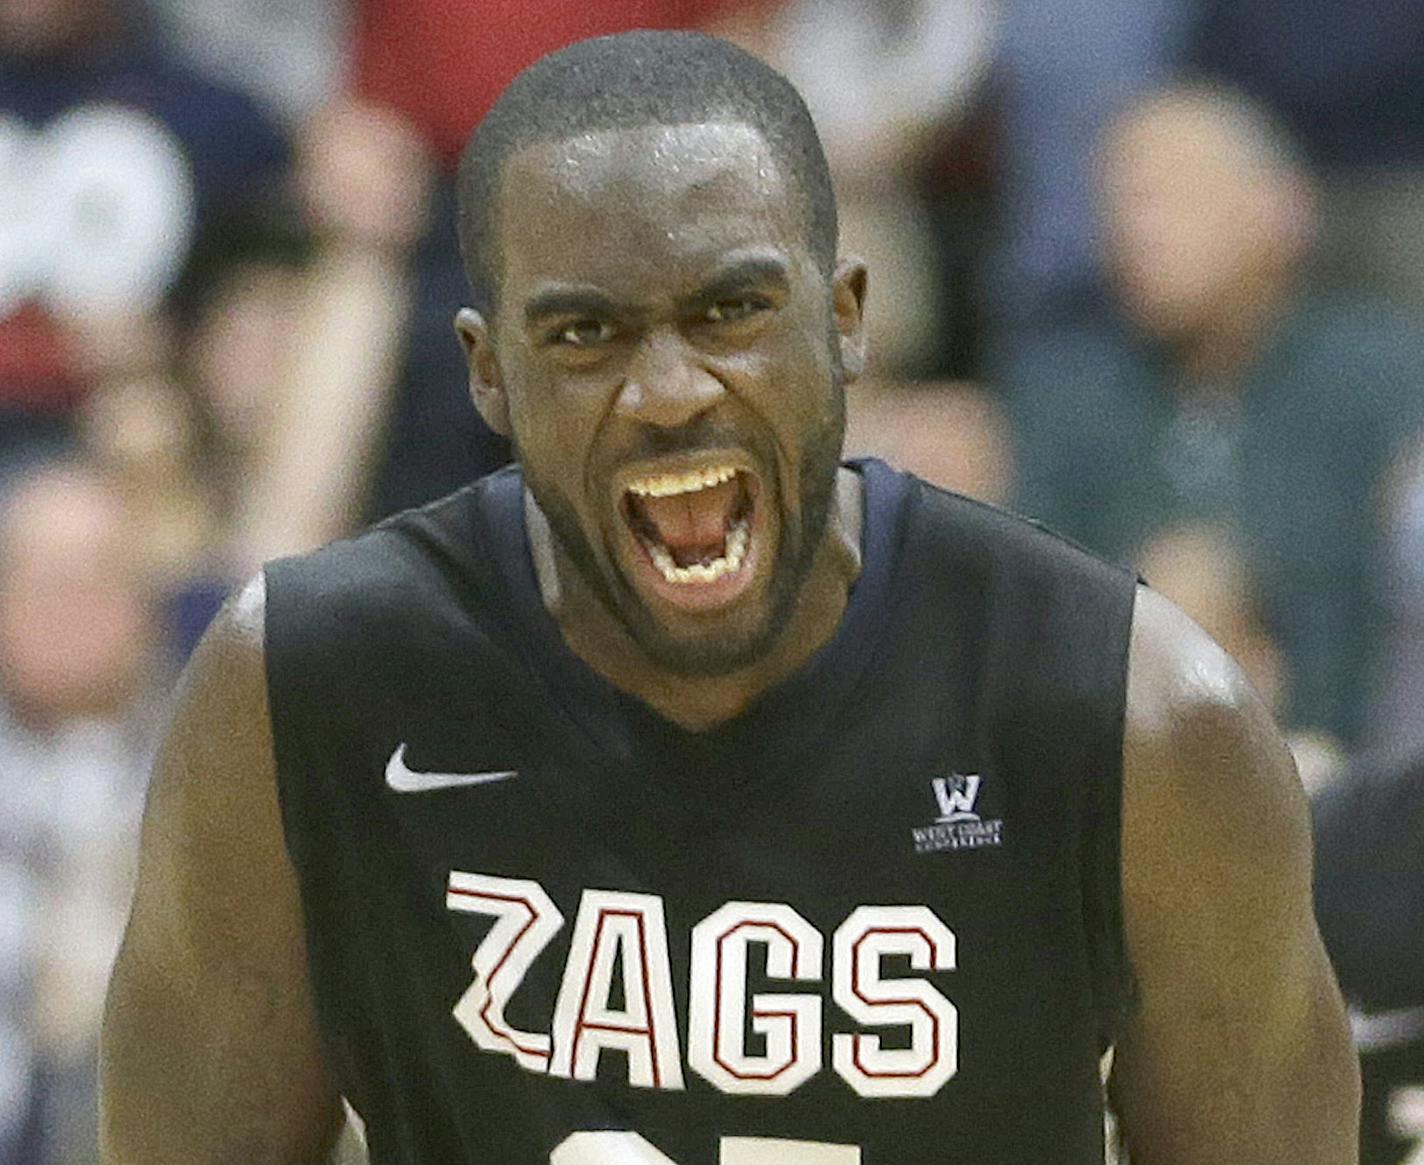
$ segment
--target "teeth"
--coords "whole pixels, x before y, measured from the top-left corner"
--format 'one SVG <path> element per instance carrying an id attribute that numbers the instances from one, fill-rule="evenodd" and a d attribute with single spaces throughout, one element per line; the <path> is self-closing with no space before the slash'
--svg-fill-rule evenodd
<path id="1" fill-rule="evenodd" d="M 747 521 L 743 519 L 735 523 L 727 534 L 723 556 L 708 563 L 697 563 L 687 567 L 679 567 L 666 547 L 645 540 L 645 545 L 655 565 L 668 582 L 681 585 L 711 583 L 739 570 L 744 563 L 749 546 L 749 531 Z"/>
<path id="2" fill-rule="evenodd" d="M 629 484 L 628 491 L 639 496 L 664 497 L 710 488 L 729 480 L 736 475 L 737 470 L 729 466 L 714 466 L 679 474 L 663 474 L 640 479 Z"/>

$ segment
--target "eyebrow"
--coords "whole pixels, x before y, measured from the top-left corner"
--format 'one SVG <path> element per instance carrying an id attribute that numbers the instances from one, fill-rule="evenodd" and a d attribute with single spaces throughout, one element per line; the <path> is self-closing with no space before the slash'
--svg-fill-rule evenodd
<path id="1" fill-rule="evenodd" d="M 790 288 L 790 278 L 787 264 L 779 258 L 757 256 L 735 262 L 717 274 L 697 292 L 678 300 L 679 309 L 685 311 L 706 305 L 752 287 L 769 287 L 784 291 Z"/>
<path id="2" fill-rule="evenodd" d="M 680 298 L 675 302 L 679 311 L 690 312 L 752 287 L 767 287 L 784 291 L 790 288 L 789 268 L 784 260 L 775 257 L 755 256 L 734 262 L 713 276 L 709 282 L 692 294 Z M 526 326 L 535 326 L 551 318 L 579 316 L 625 318 L 640 314 L 633 306 L 625 304 L 594 288 L 567 285 L 550 287 L 529 299 L 524 311 Z"/>
<path id="3" fill-rule="evenodd" d="M 553 287 L 534 296 L 526 305 L 524 314 L 527 325 L 535 325 L 544 320 L 555 317 L 581 316 L 602 317 L 628 315 L 628 310 L 606 294 L 590 288 L 570 287 Z"/>

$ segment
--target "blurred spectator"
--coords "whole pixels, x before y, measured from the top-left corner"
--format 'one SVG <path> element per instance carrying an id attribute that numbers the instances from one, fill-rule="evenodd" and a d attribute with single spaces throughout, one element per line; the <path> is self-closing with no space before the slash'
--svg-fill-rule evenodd
<path id="1" fill-rule="evenodd" d="M 211 490 L 218 528 L 216 537 L 226 547 L 233 534 L 236 512 L 275 424 L 276 392 L 290 358 L 292 321 L 301 302 L 305 276 L 303 267 L 289 257 L 254 251 L 222 271 L 191 296 L 189 319 L 178 364 L 191 397 L 195 440 L 200 447 L 207 487 Z"/>
<path id="2" fill-rule="evenodd" d="M 1316 260 L 1325 276 L 1376 285 L 1390 292 L 1409 296 L 1424 310 L 1424 4 L 1410 0 L 1202 0 L 1188 61 L 1194 66 L 1267 104 L 1285 121 L 1322 177 L 1325 228 Z"/>
<path id="3" fill-rule="evenodd" d="M 453 168 L 472 130 L 514 76 L 543 55 L 581 39 L 638 28 L 716 28 L 742 11 L 773 7 L 765 0 L 601 0 L 597 5 L 556 0 L 354 0 L 353 91 L 359 99 L 389 105 L 412 122 L 448 170 Z"/>
<path id="4" fill-rule="evenodd" d="M 1008 0 L 994 65 L 1000 107 L 998 151 L 1002 170 L 1002 238 L 990 292 L 1001 333 L 994 358 L 1011 364 L 1019 329 L 1054 325 L 1061 316 L 1077 312 L 1086 298 L 1100 297 L 1092 158 L 1101 133 L 1128 102 L 1167 83 L 1178 64 L 1195 5 L 1181 0 Z"/>
<path id="5" fill-rule="evenodd" d="M 270 423 L 237 515 L 238 555 L 246 569 L 276 555 L 317 546 L 348 531 L 358 521 L 371 476 L 371 461 L 386 423 L 404 349 L 411 304 L 412 253 L 426 228 L 433 169 L 425 145 L 405 118 L 383 106 L 340 101 L 311 118 L 301 136 L 298 183 L 316 244 L 316 257 L 302 275 L 270 399 L 264 404 Z M 464 413 L 473 415 L 461 378 L 442 388 L 459 388 Z M 417 361 L 429 339 L 418 334 L 408 337 Z"/>
<path id="6" fill-rule="evenodd" d="M 335 95 L 342 80 L 340 73 L 350 19 L 345 4 L 330 0 L 146 0 L 167 41 L 202 73 L 246 93 L 285 124 L 295 125 Z"/>
<path id="7" fill-rule="evenodd" d="M 920 186 L 933 149 L 979 91 L 988 63 L 1002 0 L 885 0 L 871 5 L 852 0 L 787 0 L 779 10 L 769 10 L 761 38 L 750 46 L 784 71 L 806 99 L 825 148 L 837 190 L 842 252 L 867 257 L 872 279 L 866 309 L 873 361 L 889 375 L 924 374 L 949 342 L 941 333 L 947 317 L 943 280 L 930 213 Z"/>
<path id="8" fill-rule="evenodd" d="M 131 554 L 148 583 L 165 591 L 180 587 L 206 555 L 215 533 L 209 489 L 199 476 L 194 420 L 184 393 L 170 376 L 156 373 L 110 385 L 89 399 L 79 419 L 85 452 L 106 470 L 128 511 L 132 533 Z"/>
<path id="9" fill-rule="evenodd" d="M 874 456 L 939 486 L 985 502 L 1002 504 L 1007 498 L 1012 477 L 1012 458 L 1007 423 L 998 404 L 985 391 L 971 384 L 946 382 L 903 383 L 869 380 L 858 383 L 849 394 L 845 448 L 847 457 Z"/>
<path id="10" fill-rule="evenodd" d="M 160 308 L 201 232 L 240 217 L 266 196 L 287 160 L 284 140 L 248 100 L 198 77 L 169 59 L 152 41 L 132 4 L 123 0 L 11 0 L 0 4 L 0 465 L 49 452 L 71 440 L 71 409 L 96 382 L 120 368 L 126 374 L 162 366 L 168 355 L 167 326 Z"/>
<path id="11" fill-rule="evenodd" d="M 1370 726 L 1370 741 L 1375 749 L 1396 753 L 1424 753 L 1424 441 L 1420 442 L 1412 456 L 1405 459 L 1391 488 L 1385 491 L 1391 549 L 1384 576 L 1389 618 L 1383 691 Z"/>
<path id="12" fill-rule="evenodd" d="M 1352 1025 L 1361 1054 L 1363 1084 L 1361 1165 L 1392 1165 L 1415 1160 L 1424 1140 L 1424 941 L 1424 753 L 1377 755 L 1355 763 L 1313 799 L 1312 810 L 1316 849 L 1315 898 L 1320 928 L 1351 1009 Z"/>
<path id="13" fill-rule="evenodd" d="M 150 607 L 121 498 L 106 479 L 74 464 L 36 469 L 0 497 L 0 796 L 6 807 L 0 823 L 0 1161 L 32 1165 L 94 1159 L 93 1060 L 103 988 L 125 919 L 153 718 L 152 691 L 162 670 Z"/>
<path id="14" fill-rule="evenodd" d="M 1221 90 L 1181 87 L 1138 104 L 1114 125 L 1100 157 L 1100 199 L 1106 258 L 1121 306 L 1121 321 L 1062 329 L 1022 344 L 1010 395 L 1019 453 L 1021 507 L 1111 557 L 1133 558 L 1150 537 L 1179 522 L 1205 521 L 1229 531 L 1258 587 L 1263 621 L 1285 658 L 1288 725 L 1328 731 L 1349 745 L 1358 735 L 1383 621 L 1377 588 L 1383 558 L 1378 492 L 1395 455 L 1424 419 L 1424 331 L 1411 319 L 1377 300 L 1321 294 L 1300 278 L 1312 235 L 1312 186 L 1289 141 L 1254 104 Z"/>

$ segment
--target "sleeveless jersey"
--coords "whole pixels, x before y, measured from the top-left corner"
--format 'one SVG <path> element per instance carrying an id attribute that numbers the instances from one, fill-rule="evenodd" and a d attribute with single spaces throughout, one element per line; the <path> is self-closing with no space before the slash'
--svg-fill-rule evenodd
<path id="1" fill-rule="evenodd" d="M 567 648 L 540 598 L 524 531 L 517 468 L 311 555 L 267 568 L 268 677 L 283 824 L 300 887 L 315 1008 L 332 1079 L 363 1119 L 376 1165 L 837 1165 L 1101 1163 L 1104 1153 L 1100 1062 L 1132 993 L 1122 934 L 1119 856 L 1122 734 L 1134 578 L 1022 520 L 927 486 L 875 462 L 855 463 L 866 492 L 863 566 L 836 634 L 797 672 L 727 724 L 688 733 L 608 684 Z"/>

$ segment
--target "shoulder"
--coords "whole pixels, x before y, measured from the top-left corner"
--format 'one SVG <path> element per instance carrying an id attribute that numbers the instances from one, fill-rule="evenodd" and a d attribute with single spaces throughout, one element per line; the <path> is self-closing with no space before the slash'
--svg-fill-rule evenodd
<path id="1" fill-rule="evenodd" d="M 283 636 L 302 631 L 317 633 L 326 628 L 352 627 L 356 623 L 382 624 L 419 610 L 438 597 L 476 579 L 491 556 L 482 550 L 482 534 L 478 516 L 482 490 L 474 485 L 419 508 L 397 514 L 352 537 L 339 540 L 303 555 L 276 560 L 264 566 L 266 624 L 269 633 Z"/>
<path id="2" fill-rule="evenodd" d="M 1109 667 L 1122 670 L 1134 600 L 1135 573 L 1096 554 L 1034 519 L 921 484 L 916 514 L 902 559 L 906 568 L 919 574 L 931 569 L 953 596 L 976 596 L 988 605 L 985 616 L 1016 626 L 1019 637 L 1028 636 L 1036 652 L 1087 650 Z M 1083 643 L 1085 635 L 1096 644 Z"/>
<path id="3" fill-rule="evenodd" d="M 456 657 L 472 667 L 504 653 L 520 634 L 536 595 L 519 510 L 518 478 L 504 480 L 502 500 L 490 501 L 489 478 L 429 505 L 397 516 L 354 538 L 336 542 L 308 555 L 275 561 L 265 566 L 265 647 L 273 713 L 281 728 L 286 712 L 331 707 L 333 693 L 377 692 L 426 683 L 435 670 L 447 670 Z M 346 713 L 357 716 L 359 709 L 348 700 Z"/>
<path id="4" fill-rule="evenodd" d="M 1268 709 L 1229 655 L 1175 605 L 1148 587 L 1138 586 L 1131 636 L 1124 748 L 1124 861 L 1139 860 L 1150 877 L 1176 877 L 1156 861 L 1166 846 L 1184 855 L 1197 854 L 1202 861 L 1230 860 L 1264 878 L 1296 880 L 1308 875 L 1309 825 L 1305 799 L 1293 761 Z"/>
<path id="5" fill-rule="evenodd" d="M 265 725 L 265 625 L 266 589 L 264 576 L 260 572 L 229 597 L 201 639 L 181 679 L 178 694 L 179 707 L 192 706 L 197 716 L 175 719 L 171 731 L 182 732 L 189 722 L 203 731 L 219 716 L 247 727 Z"/>
<path id="6" fill-rule="evenodd" d="M 1109 576 L 1123 581 L 1135 577 L 1126 568 L 1112 562 L 1039 520 L 999 506 L 969 498 L 913 477 L 926 532 L 932 541 L 985 551 L 1006 561 L 1057 565 L 1072 572 Z"/>
<path id="7" fill-rule="evenodd" d="M 1296 809 L 1304 804 L 1292 760 L 1271 714 L 1236 663 L 1194 621 L 1161 594 L 1144 585 L 1137 586 L 1130 648 L 1126 746 L 1135 766 L 1166 784 L 1181 781 L 1205 794 L 1211 790 L 1234 786 L 1244 793 L 1258 785 L 1264 793 L 1282 796 Z M 1254 762 L 1248 769 L 1225 764 L 1232 758 Z"/>
<path id="8" fill-rule="evenodd" d="M 281 855 L 276 830 L 258 826 L 274 819 L 275 790 L 264 656 L 264 586 L 260 574 L 231 597 L 200 641 L 178 685 L 170 721 L 153 770 L 146 809 L 138 907 L 153 899 L 166 904 L 151 924 L 164 930 L 209 917 L 207 903 L 231 892 L 211 885 L 218 869 L 231 870 L 255 846 L 266 845 L 268 852 Z M 151 868 L 157 860 L 164 870 L 160 878 Z M 247 823 L 246 832 L 231 828 L 238 821 Z"/>
<path id="9" fill-rule="evenodd" d="M 196 812 L 200 818 L 215 800 L 266 796 L 271 772 L 271 736 L 266 669 L 265 584 L 260 573 L 231 595 L 202 637 L 178 681 L 166 735 L 160 747 L 149 791 L 149 813 L 168 813 L 185 820 Z"/>
<path id="10" fill-rule="evenodd" d="M 1138 991 L 1119 1044 L 1110 1088 L 1130 1144 L 1156 1149 L 1163 1160 L 1348 1161 L 1357 1135 L 1355 1061 L 1337 989 L 1316 930 L 1311 903 L 1309 830 L 1304 797 L 1287 751 L 1265 708 L 1225 653 L 1167 600 L 1142 587 L 1134 617 L 1124 760 L 1122 872 L 1124 936 Z"/>

